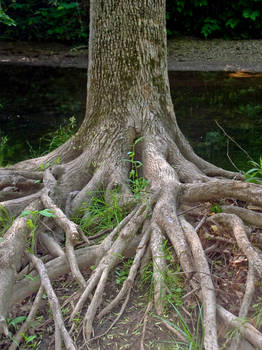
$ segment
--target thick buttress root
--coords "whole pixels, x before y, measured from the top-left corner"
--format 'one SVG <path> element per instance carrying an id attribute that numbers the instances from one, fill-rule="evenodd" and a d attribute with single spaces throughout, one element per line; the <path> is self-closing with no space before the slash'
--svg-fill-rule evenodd
<path id="1" fill-rule="evenodd" d="M 78 349 L 73 337 L 77 316 L 82 315 L 83 342 L 90 345 L 96 339 L 105 335 L 124 312 L 138 273 L 144 264 L 144 256 L 151 259 L 155 312 L 162 317 L 170 287 L 167 282 L 167 259 L 163 248 L 167 241 L 173 257 L 181 266 L 186 285 L 186 298 L 196 296 L 203 306 L 204 344 L 206 350 L 215 350 L 219 348 L 219 340 L 217 334 L 217 315 L 230 327 L 239 327 L 239 334 L 234 337 L 231 347 L 236 349 L 244 337 L 256 348 L 262 349 L 262 334 L 248 322 L 240 323 L 231 311 L 236 312 L 236 307 L 226 311 L 227 304 L 219 293 L 218 272 L 212 262 L 212 256 L 216 256 L 220 246 L 225 250 L 225 246 L 234 244 L 246 263 L 246 288 L 238 310 L 238 317 L 248 317 L 252 303 L 255 299 L 255 288 L 258 279 L 262 277 L 262 256 L 257 241 L 243 223 L 249 223 L 259 237 L 262 224 L 262 214 L 247 208 L 262 208 L 262 186 L 228 179 L 238 175 L 218 169 L 194 156 L 186 157 L 189 149 L 185 146 L 178 149 L 172 141 L 164 141 L 156 136 L 145 136 L 140 147 L 141 174 L 150 184 L 141 190 L 139 199 L 135 199 L 127 180 L 131 162 L 120 162 L 122 155 L 117 157 L 118 162 L 105 166 L 102 157 L 99 166 L 94 167 L 92 156 L 81 155 L 81 162 L 76 158 L 77 172 L 83 171 L 83 176 L 77 174 L 74 184 L 74 162 L 43 172 L 29 173 L 25 170 L 1 170 L 0 175 L 3 205 L 11 214 L 17 216 L 0 243 L 0 332 L 8 336 L 7 318 L 9 306 L 24 299 L 40 288 L 29 316 L 29 321 L 35 316 L 42 294 L 45 289 L 51 308 L 55 325 L 55 348 Z M 118 204 L 129 211 L 125 218 L 112 230 L 87 239 L 78 226 L 68 216 L 78 208 L 86 206 L 100 186 L 104 188 L 106 201 L 110 202 L 110 194 L 118 187 Z M 78 298 L 74 300 L 69 324 L 71 331 L 66 329 L 58 299 L 51 284 L 52 280 L 70 271 L 78 286 Z M 103 299 L 110 274 L 125 255 L 134 257 L 128 275 L 117 294 L 107 305 Z M 122 304 L 119 315 L 103 334 L 95 334 L 94 325 L 96 320 L 100 320 Z M 55 218 L 41 217 L 37 230 L 32 231 L 28 222 L 31 212 L 39 213 L 44 208 L 55 214 Z M 51 259 L 45 264 L 37 257 L 39 242 L 33 252 L 29 244 L 38 237 Z M 30 261 L 41 276 L 39 280 L 35 279 L 36 273 L 33 269 L 29 275 L 32 280 L 18 279 L 25 267 Z M 220 206 L 222 213 L 210 213 L 211 204 L 220 201 L 225 204 Z M 62 233 L 65 249 L 55 241 L 57 232 Z M 27 218 L 18 216 L 24 209 L 29 213 Z M 90 266 L 93 267 L 87 280 L 85 273 Z M 94 244 L 101 235 L 105 237 L 100 243 Z M 23 338 L 18 333 L 15 338 L 18 343 Z M 175 335 L 177 331 L 168 323 L 169 328 Z M 146 330 L 146 321 L 144 326 L 141 348 Z M 22 327 L 22 333 L 28 326 L 28 320 Z M 70 185 L 66 188 L 66 179 L 70 179 Z M 9 350 L 16 347 L 13 342 Z"/>

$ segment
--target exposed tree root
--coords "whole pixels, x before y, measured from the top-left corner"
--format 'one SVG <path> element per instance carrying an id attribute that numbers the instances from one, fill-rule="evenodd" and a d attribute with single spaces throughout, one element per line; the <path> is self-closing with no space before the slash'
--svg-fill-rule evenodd
<path id="1" fill-rule="evenodd" d="M 167 137 L 146 134 L 138 151 L 143 167 L 142 174 L 149 183 L 148 188 L 141 190 L 139 200 L 135 200 L 127 180 L 130 164 L 123 160 L 122 152 L 107 166 L 103 158 L 92 149 L 88 158 L 85 149 L 75 161 L 72 154 L 65 158 L 65 164 L 45 170 L 43 174 L 37 170 L 43 160 L 33 160 L 23 163 L 24 171 L 21 164 L 11 170 L 0 172 L 3 206 L 13 215 L 18 215 L 22 210 L 37 211 L 47 208 L 56 214 L 54 219 L 44 218 L 37 231 L 39 241 L 53 260 L 44 263 L 33 254 L 27 253 L 40 275 L 40 281 L 35 278 L 37 271 L 32 271 L 29 275 L 32 280 L 23 279 L 15 283 L 16 275 L 23 267 L 21 263 L 23 254 L 29 247 L 30 231 L 26 217 L 17 217 L 0 243 L 0 332 L 8 336 L 8 330 L 6 321 L 9 306 L 19 302 L 39 289 L 36 300 L 26 322 L 22 328 L 23 333 L 36 313 L 43 287 L 46 291 L 54 319 L 56 349 L 62 349 L 63 343 L 67 349 L 78 349 L 64 323 L 59 302 L 50 281 L 70 272 L 79 286 L 79 297 L 73 306 L 69 322 L 72 333 L 77 314 L 83 317 L 83 340 L 86 344 L 105 336 L 125 311 L 129 297 L 139 271 L 143 273 L 146 264 L 151 260 L 153 265 L 154 304 L 155 312 L 161 316 L 166 305 L 168 289 L 166 284 L 167 264 L 163 246 L 166 239 L 172 247 L 176 261 L 180 263 L 187 283 L 186 300 L 196 294 L 202 302 L 205 333 L 205 350 L 219 349 L 216 323 L 218 314 L 229 327 L 239 327 L 240 334 L 258 349 L 262 349 L 262 334 L 247 322 L 240 325 L 239 320 L 227 310 L 217 304 L 218 295 L 210 265 L 213 253 L 219 248 L 219 244 L 236 244 L 248 260 L 246 288 L 238 316 L 248 318 L 257 279 L 262 277 L 262 261 L 261 252 L 253 243 L 247 233 L 243 221 L 258 227 L 262 226 L 261 214 L 235 205 L 222 205 L 223 213 L 210 216 L 209 205 L 199 207 L 199 202 L 228 199 L 238 200 L 245 204 L 262 207 L 262 187 L 232 179 L 241 176 L 215 167 L 197 157 L 182 138 L 177 145 Z M 85 208 L 101 185 L 105 188 L 106 203 L 110 203 L 112 191 L 118 188 L 117 198 L 120 208 L 128 208 L 129 214 L 112 230 L 103 230 L 88 240 L 80 228 L 67 216 L 80 208 Z M 111 272 L 126 254 L 134 258 L 127 277 L 116 296 L 106 306 L 103 298 Z M 95 320 L 101 320 L 125 299 L 119 314 L 106 331 L 96 337 L 94 329 Z M 65 233 L 64 249 L 56 240 L 57 227 Z M 56 151 L 43 159 L 48 162 L 58 156 Z M 241 338 L 236 336 L 232 350 L 237 348 Z M 98 244 L 90 245 L 102 236 L 106 237 Z M 172 332 L 178 336 L 170 324 L 165 323 Z M 91 165 L 96 156 L 99 166 Z M 144 329 L 140 349 L 144 348 Z M 216 244 L 208 244 L 209 239 L 216 240 Z M 17 342 L 21 341 L 21 333 L 16 336 Z M 17 189 L 10 195 L 10 186 Z M 77 249 L 79 242 L 85 246 Z M 12 344 L 9 349 L 13 350 L 17 347 Z M 87 210 L 85 217 L 91 216 Z M 193 209 L 184 209 L 190 205 Z M 211 231 L 216 226 L 217 232 Z M 31 173 L 27 169 L 36 171 Z M 86 281 L 87 270 L 89 275 Z"/>
<path id="2" fill-rule="evenodd" d="M 193 255 L 196 269 L 199 274 L 201 289 L 203 305 L 204 313 L 205 341 L 205 348 L 218 349 L 217 337 L 216 316 L 216 298 L 214 290 L 214 286 L 211 278 L 210 271 L 201 243 L 196 232 L 192 226 L 181 216 L 180 220 L 183 230 L 188 241 Z"/>
<path id="3" fill-rule="evenodd" d="M 246 338 L 255 348 L 260 350 L 261 349 L 262 339 L 262 334 L 254 327 L 249 323 L 248 322 L 244 323 L 240 320 L 234 315 L 219 305 L 217 305 L 217 309 L 218 315 L 229 328 L 239 330 L 242 336 Z"/>
<path id="4" fill-rule="evenodd" d="M 55 337 L 56 343 L 55 345 L 56 349 L 62 349 L 62 339 L 65 346 L 67 350 L 76 350 L 74 343 L 65 327 L 61 310 L 57 297 L 53 289 L 49 278 L 47 274 L 46 269 L 43 263 L 40 259 L 35 256 L 30 254 L 30 257 L 40 276 L 41 281 L 41 285 L 45 288 L 54 319 L 55 325 Z"/>
<path id="5" fill-rule="evenodd" d="M 152 302 L 149 302 L 148 304 L 144 315 L 143 326 L 142 334 L 140 344 L 140 350 L 145 350 L 144 345 L 144 341 L 146 329 L 146 327 L 148 319 L 148 314 L 150 311 L 152 307 Z"/>
<path id="6" fill-rule="evenodd" d="M 239 319 L 243 319 L 243 320 L 247 317 L 249 309 L 251 304 L 255 289 L 255 272 L 253 266 L 249 264 L 249 268 L 247 277 L 245 294 L 244 295 L 239 312 Z M 241 339 L 240 334 L 237 334 L 232 341 L 230 348 L 230 350 L 237 350 L 239 347 Z"/>

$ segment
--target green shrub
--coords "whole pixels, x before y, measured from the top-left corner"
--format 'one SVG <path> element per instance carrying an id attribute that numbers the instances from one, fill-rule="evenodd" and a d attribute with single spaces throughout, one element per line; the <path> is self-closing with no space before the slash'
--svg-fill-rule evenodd
<path id="1" fill-rule="evenodd" d="M 261 38 L 262 34 L 262 23 L 261 19 L 262 9 L 262 2 L 257 0 L 244 0 L 229 2 L 225 0 L 217 0 L 213 1 L 209 0 L 181 0 L 177 1 L 167 0 L 167 24 L 168 34 L 174 35 L 190 35 L 204 37 L 245 38 Z"/>
<path id="2" fill-rule="evenodd" d="M 2 6 L 5 10 L 6 16 L 15 21 L 16 26 L 6 26 L 0 22 L 0 31 L 2 34 L 2 38 L 9 39 L 48 41 L 75 42 L 82 42 L 87 39 L 88 31 L 87 13 L 86 14 L 78 1 L 62 0 L 63 1 L 25 0 L 15 0 L 11 1 L 3 0 Z"/>

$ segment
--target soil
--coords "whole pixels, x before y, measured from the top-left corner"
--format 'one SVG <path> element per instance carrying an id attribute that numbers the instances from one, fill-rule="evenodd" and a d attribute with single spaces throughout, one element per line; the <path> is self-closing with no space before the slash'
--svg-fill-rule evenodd
<path id="1" fill-rule="evenodd" d="M 262 40 L 226 40 L 220 39 L 204 40 L 188 37 L 168 40 L 168 67 L 170 71 L 227 71 L 262 72 Z M 0 64 L 11 64 L 62 67 L 66 67 L 87 68 L 88 56 L 88 46 L 71 47 L 55 43 L 39 43 L 17 42 L 2 42 L 0 44 Z"/>

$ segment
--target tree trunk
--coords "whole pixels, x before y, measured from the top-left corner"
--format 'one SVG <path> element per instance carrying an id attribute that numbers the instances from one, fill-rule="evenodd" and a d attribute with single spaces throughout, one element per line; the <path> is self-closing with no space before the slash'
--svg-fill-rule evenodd
<path id="1" fill-rule="evenodd" d="M 56 248 L 56 242 L 46 243 L 46 249 L 57 258 L 45 266 L 31 254 L 27 254 L 40 274 L 41 283 L 47 291 L 55 318 L 57 349 L 62 339 L 67 349 L 76 349 L 60 318 L 59 304 L 54 298 L 54 293 L 49 280 L 65 273 L 69 268 L 83 292 L 72 311 L 71 320 L 81 311 L 88 297 L 91 300 L 83 320 L 83 340 L 90 341 L 93 324 L 98 308 L 102 303 L 102 297 L 110 271 L 119 263 L 119 257 L 136 244 L 138 248 L 128 278 L 116 298 L 97 315 L 99 320 L 125 297 L 127 303 L 139 266 L 143 264 L 143 256 L 149 256 L 146 252 L 151 251 L 154 269 L 155 303 L 156 313 L 162 314 L 168 291 L 165 279 L 167 265 L 163 250 L 164 238 L 168 239 L 190 285 L 203 305 L 206 350 L 218 349 L 216 322 L 216 295 L 207 257 L 197 232 L 207 216 L 205 212 L 201 225 L 194 228 L 182 214 L 190 208 L 195 219 L 203 216 L 201 210 L 194 216 L 192 206 L 199 207 L 199 202 L 222 198 L 234 198 L 261 206 L 261 186 L 226 179 L 243 179 L 242 175 L 233 173 L 216 167 L 197 156 L 193 151 L 177 125 L 170 93 L 167 71 L 167 54 L 165 20 L 165 0 L 91 0 L 91 9 L 86 117 L 79 130 L 71 139 L 54 151 L 43 157 L 22 162 L 0 172 L 1 188 L 5 192 L 11 185 L 17 190 L 17 178 L 20 177 L 19 197 L 23 193 L 26 197 L 7 200 L 1 204 L 11 212 L 17 215 L 34 200 L 40 198 L 45 208 L 52 209 L 55 213 L 54 223 L 65 232 L 65 253 L 69 267 L 51 267 L 64 258 L 61 248 Z M 117 199 L 120 207 L 127 208 L 129 214 L 94 248 L 74 252 L 74 244 L 80 237 L 89 243 L 77 225 L 68 219 L 69 215 L 88 203 L 102 185 L 104 189 L 106 200 L 110 203 L 112 191 L 117 190 Z M 29 222 L 18 218 L 9 230 L 0 246 L 0 266 L 13 266 L 4 273 L 5 288 L 0 289 L 0 330 L 6 334 L 7 304 L 11 303 L 14 274 L 19 263 L 13 264 L 8 254 L 4 254 L 5 242 L 18 230 L 24 229 Z M 262 277 L 262 260 L 256 250 L 248 248 L 249 241 L 243 224 L 235 212 L 212 217 L 213 222 L 230 226 L 238 245 L 247 256 L 250 266 Z M 35 291 L 39 284 L 18 282 L 20 295 L 26 296 Z M 262 338 L 259 332 L 241 325 L 245 337 L 254 341 L 255 347 Z M 96 267 L 87 282 L 80 271 L 85 263 L 90 266 L 93 262 Z M 42 174 L 39 170 L 40 165 L 51 164 Z M 25 244 L 21 244 L 18 256 L 22 255 Z M 45 220 L 38 230 L 43 231 L 46 226 Z M 40 185 L 35 183 L 35 179 L 42 181 Z M 220 315 L 228 315 L 225 311 Z"/>

